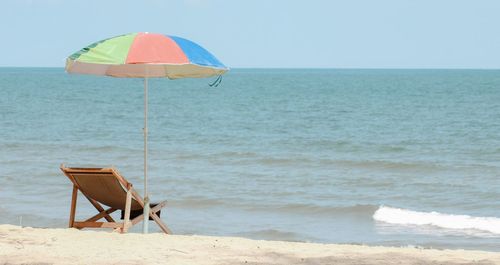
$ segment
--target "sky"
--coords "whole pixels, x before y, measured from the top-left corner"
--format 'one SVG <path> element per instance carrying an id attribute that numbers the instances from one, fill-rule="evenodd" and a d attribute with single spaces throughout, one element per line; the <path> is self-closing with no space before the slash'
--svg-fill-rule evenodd
<path id="1" fill-rule="evenodd" d="M 463 68 L 500 69 L 500 0 L 177 0 L 91 0 L 83 1 L 61 0 L 0 0 L 0 66 L 64 67 L 65 57 L 85 46 L 99 40 L 126 33 L 144 31 L 180 36 L 195 41 L 213 53 L 218 59 L 231 68 Z"/>

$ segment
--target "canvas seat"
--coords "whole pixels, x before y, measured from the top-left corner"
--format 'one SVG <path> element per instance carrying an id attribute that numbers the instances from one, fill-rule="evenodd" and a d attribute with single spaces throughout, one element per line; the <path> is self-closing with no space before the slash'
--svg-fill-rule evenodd
<path id="1" fill-rule="evenodd" d="M 85 228 L 112 228 L 116 231 L 124 233 L 132 226 L 142 221 L 145 217 L 142 213 L 144 205 L 144 201 L 140 195 L 136 192 L 131 183 L 121 176 L 117 170 L 113 168 L 72 168 L 61 165 L 61 169 L 73 184 L 73 189 L 69 222 L 69 226 L 80 229 Z M 99 213 L 83 221 L 75 221 L 75 217 L 78 191 L 80 191 L 98 211 Z M 159 216 L 161 209 L 166 206 L 166 201 L 150 204 L 151 206 L 148 220 L 154 220 L 164 233 L 171 234 L 170 230 L 162 221 Z M 121 209 L 123 222 L 116 222 L 109 214 Z M 97 222 L 103 218 L 108 222 Z M 106 211 L 103 206 L 109 207 Z M 134 215 L 131 217 L 131 210 Z"/>

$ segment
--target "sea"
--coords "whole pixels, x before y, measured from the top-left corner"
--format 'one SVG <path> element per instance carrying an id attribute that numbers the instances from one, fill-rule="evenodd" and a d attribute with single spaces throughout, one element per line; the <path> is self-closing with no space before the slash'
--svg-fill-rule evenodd
<path id="1" fill-rule="evenodd" d="M 208 86 L 217 78 L 199 79 L 149 79 L 149 190 L 153 201 L 168 200 L 167 207 L 162 210 L 161 217 L 175 234 L 229 236 L 257 239 L 307 242 L 500 251 L 500 70 L 298 69 L 233 69 L 223 76 L 220 86 Z M 66 228 L 68 223 L 72 185 L 59 168 L 62 163 L 68 166 L 115 166 L 142 194 L 143 177 L 144 80 L 67 74 L 63 68 L 0 68 L 0 223 L 36 227 Z M 78 199 L 77 219 L 85 219 L 97 211 L 81 195 Z M 150 232 L 159 232 L 158 227 L 151 221 Z M 139 224 L 132 232 L 142 232 Z"/>

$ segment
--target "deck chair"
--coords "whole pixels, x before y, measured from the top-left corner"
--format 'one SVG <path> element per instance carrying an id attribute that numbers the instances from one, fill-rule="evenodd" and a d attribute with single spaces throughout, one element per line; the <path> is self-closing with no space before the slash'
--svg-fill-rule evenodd
<path id="1" fill-rule="evenodd" d="M 78 229 L 87 228 L 113 228 L 116 232 L 126 233 L 130 227 L 142 221 L 145 217 L 142 213 L 144 205 L 144 201 L 140 195 L 136 192 L 131 183 L 121 176 L 117 170 L 113 168 L 73 168 L 65 167 L 63 163 L 60 168 L 73 184 L 73 188 L 69 221 L 69 227 Z M 75 221 L 76 208 L 78 191 L 80 191 L 90 202 L 95 207 L 99 213 L 83 221 Z M 157 223 L 161 230 L 167 234 L 171 234 L 170 230 L 161 220 L 159 216 L 161 210 L 166 204 L 166 200 L 157 204 L 150 204 L 151 206 L 148 220 L 153 220 Z M 118 210 L 122 210 L 122 216 L 123 222 L 117 222 L 112 218 L 110 214 Z M 103 218 L 108 222 L 97 222 Z M 110 207 L 105 210 L 102 205 Z M 132 215 L 131 221 L 131 211 L 136 216 Z"/>

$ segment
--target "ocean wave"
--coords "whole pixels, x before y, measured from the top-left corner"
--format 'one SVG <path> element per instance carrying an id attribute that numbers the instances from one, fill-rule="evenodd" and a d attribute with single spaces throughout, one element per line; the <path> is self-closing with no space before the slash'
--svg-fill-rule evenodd
<path id="1" fill-rule="evenodd" d="M 258 154 L 253 152 L 244 152 L 226 151 L 228 152 L 202 153 L 180 153 L 174 154 L 174 159 L 179 160 L 191 160 L 202 159 L 200 160 L 208 159 L 212 160 L 217 159 L 249 159 L 253 158 L 258 157 Z"/>
<path id="2" fill-rule="evenodd" d="M 397 170 L 401 171 L 416 170 L 435 171 L 447 169 L 445 166 L 433 163 L 427 162 L 419 162 L 415 161 L 411 162 L 389 161 L 383 160 L 339 160 L 333 162 L 338 166 L 342 166 L 351 168 L 355 168 L 375 170 Z"/>
<path id="3" fill-rule="evenodd" d="M 191 197 L 169 202 L 170 206 L 181 208 L 197 208 L 220 207 L 225 207 L 238 209 L 246 211 L 259 212 L 267 212 L 297 215 L 320 216 L 335 216 L 340 217 L 344 216 L 348 217 L 357 216 L 362 216 L 362 218 L 370 218 L 374 213 L 378 209 L 379 205 L 368 205 L 358 204 L 350 206 L 335 206 L 319 205 L 303 203 L 294 203 L 278 205 L 271 205 L 243 202 L 238 203 L 231 199 L 215 199 Z"/>
<path id="4" fill-rule="evenodd" d="M 250 210 L 262 211 L 261 210 L 267 211 L 271 210 L 274 212 L 278 212 L 294 214 L 305 214 L 313 216 L 318 215 L 343 216 L 362 215 L 366 215 L 370 216 L 376 211 L 378 206 L 374 205 L 361 205 L 359 204 L 351 206 L 337 206 L 339 207 L 331 206 L 325 206 L 306 204 L 287 204 L 289 205 L 277 206 L 264 205 L 258 206 L 254 206 L 247 208 Z"/>
<path id="5" fill-rule="evenodd" d="M 410 161 L 406 161 L 372 160 L 341 160 L 325 158 L 313 158 L 305 156 L 279 157 L 272 157 L 268 156 L 260 157 L 246 157 L 236 163 L 243 164 L 255 164 L 267 166 L 303 166 L 326 167 L 346 168 L 350 169 L 373 170 L 378 170 L 387 171 L 387 170 L 404 172 L 413 171 L 435 172 L 450 169 L 447 166 L 430 162 Z"/>
<path id="6" fill-rule="evenodd" d="M 285 166 L 292 165 L 290 166 L 298 165 L 302 165 L 309 164 L 313 162 L 313 160 L 305 158 L 289 157 L 280 158 L 278 157 L 264 157 L 266 158 L 257 159 L 253 161 L 259 164 L 271 166 Z"/>
<path id="7" fill-rule="evenodd" d="M 263 229 L 265 230 L 249 231 L 238 233 L 235 235 L 240 236 L 247 237 L 256 239 L 273 240 L 277 240 L 295 242 L 303 242 L 304 240 L 303 235 L 298 234 L 293 232 L 285 231 L 274 229 Z"/>
<path id="8" fill-rule="evenodd" d="M 421 212 L 404 209 L 388 207 L 386 206 L 380 206 L 378 210 L 373 215 L 374 220 L 392 224 L 425 226 L 431 226 L 448 229 L 459 230 L 474 230 L 486 232 L 497 235 L 500 235 L 500 218 L 492 217 L 477 217 L 466 215 L 456 215 L 433 212 Z"/>
<path id="9" fill-rule="evenodd" d="M 215 199 L 201 198 L 184 198 L 186 199 L 171 201 L 169 204 L 172 206 L 183 208 L 201 208 L 212 207 L 221 206 L 227 204 L 222 200 Z"/>

